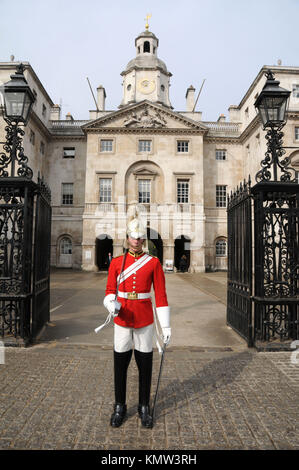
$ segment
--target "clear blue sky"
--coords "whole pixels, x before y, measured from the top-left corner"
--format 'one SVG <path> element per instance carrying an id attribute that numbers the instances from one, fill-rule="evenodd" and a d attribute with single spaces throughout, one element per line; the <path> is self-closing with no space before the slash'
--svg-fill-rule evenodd
<path id="1" fill-rule="evenodd" d="M 279 58 L 285 66 L 299 66 L 299 41 L 298 36 L 299 0 L 150 0 L 13 0 L 0 0 L 0 61 L 9 61 L 12 53 L 17 61 L 29 61 L 55 104 L 62 100 L 63 115 L 70 111 L 76 119 L 89 119 L 88 111 L 95 108 L 86 77 L 88 77 L 94 90 L 101 84 L 105 87 L 107 96 L 106 109 L 117 109 L 122 97 L 121 78 L 120 73 L 135 55 L 134 38 L 145 29 L 145 15 L 151 12 L 150 29 L 159 39 L 159 55 L 173 75 L 171 79 L 170 97 L 174 110 L 185 110 L 185 91 L 191 83 L 198 92 L 204 78 L 206 80 L 197 107 L 203 114 L 203 120 L 216 120 L 221 113 L 228 115 L 227 109 L 232 104 L 238 104 L 263 65 L 276 65 Z"/>

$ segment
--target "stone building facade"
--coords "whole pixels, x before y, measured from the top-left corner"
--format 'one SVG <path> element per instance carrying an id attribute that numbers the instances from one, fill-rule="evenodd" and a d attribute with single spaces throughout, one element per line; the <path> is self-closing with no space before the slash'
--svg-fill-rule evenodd
<path id="1" fill-rule="evenodd" d="M 26 78 L 37 99 L 29 122 L 25 129 L 24 148 L 35 177 L 39 170 L 52 190 L 52 235 L 51 262 L 53 266 L 90 270 L 107 269 L 107 258 L 109 251 L 115 256 L 122 254 L 127 220 L 136 208 L 147 227 L 148 235 L 147 249 L 159 257 L 165 268 L 179 268 L 181 256 L 185 253 L 189 271 L 225 270 L 227 265 L 227 246 L 226 209 L 227 195 L 250 175 L 253 180 L 266 150 L 264 134 L 253 104 L 265 83 L 264 73 L 270 67 L 282 87 L 291 90 L 287 124 L 284 129 L 286 147 L 299 147 L 299 67 L 263 66 L 238 106 L 230 106 L 228 119 L 221 114 L 217 122 L 202 121 L 202 113 L 195 111 L 196 91 L 192 85 L 186 90 L 186 111 L 175 111 L 171 104 L 169 89 L 171 76 L 164 62 L 158 58 L 159 40 L 153 33 L 146 30 L 135 39 L 136 55 L 121 74 L 123 78 L 123 98 L 117 110 L 105 110 L 106 92 L 102 85 L 97 88 L 97 109 L 90 112 L 90 120 L 76 120 L 69 114 L 62 120 L 59 106 L 54 104 L 28 62 L 24 62 Z M 12 61 L 0 64 L 0 84 L 8 81 L 17 64 Z M 294 167 L 299 169 L 299 149 L 286 149 L 286 155 L 290 156 Z M 4 121 L 0 119 L 1 142 L 5 140 Z"/>

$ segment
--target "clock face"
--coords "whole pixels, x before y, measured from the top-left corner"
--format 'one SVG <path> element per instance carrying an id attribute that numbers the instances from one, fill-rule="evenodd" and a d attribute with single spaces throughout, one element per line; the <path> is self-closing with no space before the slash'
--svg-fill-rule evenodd
<path id="1" fill-rule="evenodd" d="M 152 93 L 155 89 L 156 85 L 154 80 L 145 79 L 141 79 L 138 84 L 138 88 L 140 92 L 144 94 L 148 94 Z"/>

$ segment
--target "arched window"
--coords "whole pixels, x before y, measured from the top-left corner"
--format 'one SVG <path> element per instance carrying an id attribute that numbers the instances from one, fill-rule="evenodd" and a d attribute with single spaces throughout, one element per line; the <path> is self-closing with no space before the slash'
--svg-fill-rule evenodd
<path id="1" fill-rule="evenodd" d="M 69 237 L 65 237 L 61 239 L 60 246 L 60 254 L 63 255 L 68 255 L 72 254 L 72 242 L 70 238 Z"/>
<path id="2" fill-rule="evenodd" d="M 149 41 L 145 41 L 144 44 L 143 48 L 143 52 L 150 52 L 150 43 Z"/>
<path id="3" fill-rule="evenodd" d="M 216 241 L 216 257 L 222 257 L 227 256 L 227 242 L 223 239 L 221 239 Z"/>

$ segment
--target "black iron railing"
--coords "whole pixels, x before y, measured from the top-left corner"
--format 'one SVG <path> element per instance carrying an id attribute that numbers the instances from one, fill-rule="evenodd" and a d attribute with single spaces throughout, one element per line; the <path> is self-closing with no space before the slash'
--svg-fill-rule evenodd
<path id="1" fill-rule="evenodd" d="M 299 185 L 293 182 L 279 182 L 263 181 L 250 188 L 250 183 L 241 185 L 229 198 L 228 205 L 228 270 L 227 323 L 237 331 L 241 336 L 247 340 L 249 346 L 262 342 L 277 341 L 284 342 L 299 339 Z"/>

